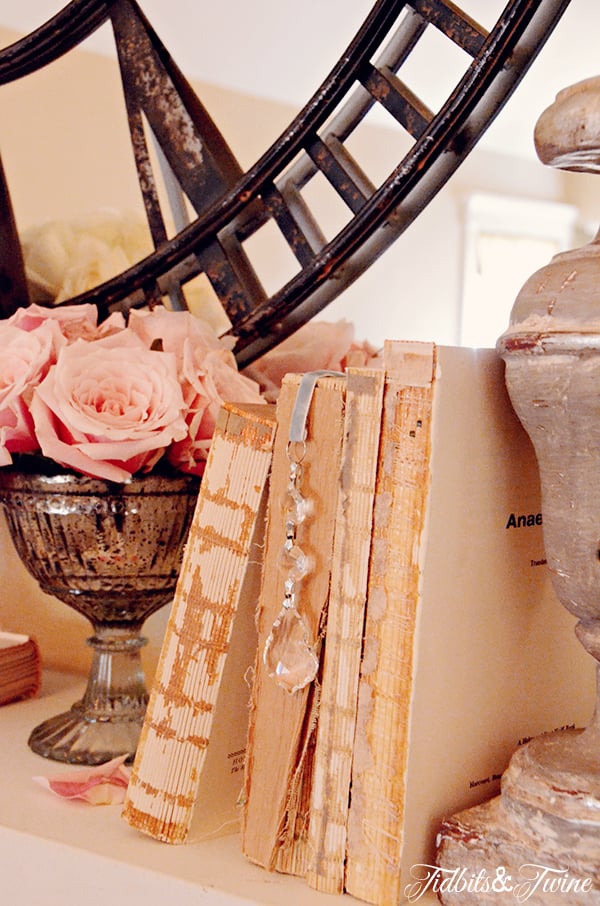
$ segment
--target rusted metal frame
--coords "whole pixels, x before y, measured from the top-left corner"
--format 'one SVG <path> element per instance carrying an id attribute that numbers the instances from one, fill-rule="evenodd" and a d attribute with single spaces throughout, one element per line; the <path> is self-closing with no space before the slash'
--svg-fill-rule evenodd
<path id="1" fill-rule="evenodd" d="M 9 315 L 19 307 L 26 306 L 29 302 L 29 293 L 25 273 L 24 263 L 11 201 L 2 162 L 0 159 L 0 317 L 5 317 Z"/>
<path id="2" fill-rule="evenodd" d="M 276 181 L 277 190 L 284 199 L 288 208 L 307 240 L 313 254 L 323 248 L 327 240 L 320 227 L 301 194 L 302 190 L 319 171 L 309 155 L 302 153 Z M 345 98 L 341 109 L 333 114 L 321 133 L 322 138 L 328 145 L 343 149 L 339 154 L 345 153 L 345 166 L 352 170 L 355 179 L 359 182 L 362 175 L 363 192 L 369 196 L 374 190 L 374 186 L 366 182 L 366 175 L 359 173 L 356 163 L 352 161 L 343 145 L 376 102 L 376 98 L 360 87 L 352 91 L 349 98 Z M 377 66 L 388 67 L 392 71 L 397 70 L 408 57 L 427 27 L 427 23 L 410 6 L 405 6 L 400 24 L 377 59 Z M 255 218 L 249 218 L 244 211 L 236 222 L 236 231 L 246 238 L 262 225 L 264 219 L 257 223 Z M 357 80 L 362 77 L 357 72 Z"/>
<path id="3" fill-rule="evenodd" d="M 473 19 L 448 0 L 408 0 L 414 9 L 473 58 L 478 55 L 487 36 L 487 32 Z"/>
<path id="4" fill-rule="evenodd" d="M 333 135 L 325 135 L 323 139 L 327 147 L 344 171 L 350 178 L 354 184 L 365 198 L 370 197 L 375 190 L 375 186 L 368 176 L 362 169 L 347 147 L 343 144 L 337 136 Z"/>
<path id="5" fill-rule="evenodd" d="M 549 32 L 568 3 L 513 0 L 486 44 L 486 52 L 472 69 L 476 79 L 482 79 L 481 89 L 469 104 L 464 117 L 459 117 L 444 136 L 426 134 L 417 144 L 416 149 L 348 226 L 317 257 L 314 263 L 275 294 L 234 329 L 240 336 L 240 363 L 247 362 L 291 332 L 336 295 L 340 286 L 344 286 L 366 267 L 363 249 L 369 248 L 372 261 L 402 231 L 449 176 L 508 97 L 528 61 L 521 59 L 511 61 L 510 54 L 518 44 L 506 42 L 506 30 L 523 12 L 528 23 L 537 17 L 538 27 L 530 28 L 529 47 L 534 48 Z M 312 134 L 332 114 L 352 79 L 362 56 L 370 56 L 376 46 L 384 19 L 392 14 L 387 5 L 377 4 L 376 10 L 382 17 L 370 18 L 351 46 L 358 56 L 346 55 L 334 69 L 332 75 L 281 137 L 235 187 L 201 219 L 172 240 L 167 247 L 113 280 L 80 297 L 77 301 L 109 301 L 111 293 L 134 289 L 147 274 L 157 273 L 159 281 L 169 269 L 181 266 L 191 253 L 210 241 L 210 237 L 241 215 L 248 201 L 259 194 L 263 185 L 273 180 L 275 173 L 287 167 L 298 153 L 304 136 Z M 498 53 L 499 65 L 490 79 L 483 78 L 493 53 Z M 462 97 L 461 91 L 470 89 L 466 78 L 452 97 L 458 102 L 471 99 Z M 357 43 L 366 33 L 372 42 L 372 51 Z M 438 132 L 449 123 L 441 118 Z M 404 4 L 394 4 L 395 13 Z M 450 150 L 444 148 L 443 141 L 449 142 Z"/>
<path id="6" fill-rule="evenodd" d="M 168 237 L 148 148 L 142 113 L 140 109 L 133 102 L 128 92 L 125 92 L 125 101 L 127 110 L 129 130 L 139 183 L 150 231 L 155 247 L 162 247 L 166 242 Z"/>
<path id="7" fill-rule="evenodd" d="M 155 247 L 160 248 L 167 242 L 167 236 L 145 138 L 140 127 L 143 113 L 175 179 L 199 215 L 241 176 L 242 172 L 230 149 L 208 114 L 133 0 L 126 0 L 115 6 L 111 14 L 120 64 L 138 175 Z M 215 240 L 196 257 L 199 268 L 204 269 L 229 318 L 248 314 L 253 301 L 264 300 L 264 290 L 240 244 L 232 237 Z M 170 296 L 175 307 L 182 307 L 184 296 L 176 278 L 172 273 L 168 282 Z"/>
<path id="8" fill-rule="evenodd" d="M 238 361 L 242 367 L 272 346 L 270 333 L 277 324 L 277 342 L 297 329 L 338 295 L 340 284 L 345 287 L 363 272 L 410 224 L 452 174 L 505 103 L 535 56 L 530 50 L 539 50 L 569 4 L 569 0 L 511 0 L 480 53 L 427 131 L 386 182 L 355 217 L 322 251 L 313 264 L 271 297 L 267 308 L 253 313 L 246 323 L 235 326 L 238 339 Z"/>
<path id="9" fill-rule="evenodd" d="M 433 117 L 432 111 L 387 67 L 377 68 L 370 65 L 367 77 L 361 79 L 363 85 L 373 96 L 398 122 L 413 138 L 418 139 L 426 130 Z"/>
<path id="10" fill-rule="evenodd" d="M 160 285 L 169 273 L 176 269 L 230 224 L 244 219 L 244 213 L 249 203 L 258 197 L 264 186 L 274 182 L 276 178 L 294 159 L 302 149 L 307 136 L 313 135 L 330 116 L 353 84 L 363 56 L 371 56 L 379 47 L 400 13 L 406 6 L 407 0 L 378 0 L 360 29 L 328 77 L 285 131 L 246 173 L 237 184 L 212 205 L 204 215 L 170 240 L 165 248 L 157 250 L 122 273 L 100 285 L 69 300 L 70 304 L 87 302 L 96 304 L 104 313 L 127 297 L 133 297 L 146 280 L 155 279 Z"/>
<path id="11" fill-rule="evenodd" d="M 402 13 L 402 18 L 383 51 L 374 63 L 376 68 L 388 67 L 392 71 L 396 72 L 410 55 L 427 28 L 427 22 L 410 7 L 406 6 Z M 359 87 L 349 94 L 342 106 L 325 126 L 322 134 L 325 139 L 331 135 L 336 136 L 341 142 L 345 142 L 355 130 L 376 103 L 375 96 Z M 303 188 L 315 174 L 317 169 L 308 155 L 302 155 L 277 182 L 283 194 L 287 195 L 289 186 L 293 184 L 297 190 Z M 357 80 L 361 80 L 361 72 L 365 69 L 364 62 L 357 72 Z"/>
<path id="12" fill-rule="evenodd" d="M 274 184 L 263 189 L 262 196 L 266 209 L 277 225 L 301 267 L 308 265 L 314 259 L 314 249 L 305 234 L 301 223 L 297 218 L 284 197 Z"/>
<path id="13" fill-rule="evenodd" d="M 222 235 L 199 250 L 196 255 L 201 270 L 205 273 L 229 318 L 233 324 L 250 316 L 255 306 L 264 304 L 267 299 L 266 293 L 251 263 L 234 234 L 226 230 Z"/>
<path id="14" fill-rule="evenodd" d="M 181 103 L 181 109 L 188 115 L 204 144 L 204 152 L 208 152 L 210 159 L 210 166 L 213 173 L 224 186 L 231 187 L 242 177 L 243 171 L 228 144 L 190 84 L 177 65 L 135 0 L 125 0 L 133 12 L 148 40 L 151 54 L 156 60 L 157 68 L 162 70 L 175 90 L 176 96 Z M 168 120 L 173 116 L 173 109 L 169 97 L 166 104 L 160 104 L 159 111 L 160 116 L 160 107 L 166 108 Z M 206 206 L 205 199 L 199 207 L 203 210 Z M 220 192 L 220 186 L 215 186 L 215 193 Z M 171 86 L 167 83 L 167 89 L 171 95 Z M 153 95 L 149 94 L 149 100 L 153 101 Z M 185 128 L 186 124 L 183 120 L 181 125 Z"/>
<path id="15" fill-rule="evenodd" d="M 363 179 L 359 183 L 333 152 L 332 148 L 317 136 L 308 145 L 306 150 L 315 165 L 323 174 L 353 213 L 357 213 L 363 207 L 371 193 L 364 191 Z"/>
<path id="16" fill-rule="evenodd" d="M 294 220 L 299 225 L 314 257 L 326 244 L 327 240 L 318 223 L 298 188 L 291 182 L 286 181 L 283 190 L 276 189 L 285 201 L 286 206 Z"/>
<path id="17" fill-rule="evenodd" d="M 71 50 L 96 30 L 106 21 L 110 7 L 115 0 L 74 0 L 50 19 L 28 35 L 0 50 L 0 84 L 6 84 L 38 70 Z"/>
<path id="18" fill-rule="evenodd" d="M 133 0 L 120 0 L 111 12 L 124 90 L 129 106 L 142 110 L 175 176 L 199 215 L 213 202 L 242 177 L 242 171 L 228 146 L 195 94 L 173 62 L 166 50 Z"/>
<path id="19" fill-rule="evenodd" d="M 129 90 L 127 80 L 123 78 L 123 91 L 134 158 L 141 192 L 147 219 L 153 243 L 156 248 L 164 246 L 169 239 L 161 207 L 148 146 L 142 111 L 133 92 Z M 186 305 L 180 283 L 176 279 L 170 278 L 166 287 L 172 306 L 175 310 L 185 309 Z M 157 304 L 162 296 L 155 280 L 143 289 L 144 300 L 151 305 Z M 121 45 L 117 43 L 118 51 Z"/>

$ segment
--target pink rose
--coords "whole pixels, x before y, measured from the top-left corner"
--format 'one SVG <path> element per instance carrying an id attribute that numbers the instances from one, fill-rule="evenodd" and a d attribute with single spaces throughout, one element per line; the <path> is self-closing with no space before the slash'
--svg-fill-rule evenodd
<path id="1" fill-rule="evenodd" d="M 158 343 L 162 349 L 176 355 L 178 366 L 178 375 L 187 409 L 186 420 L 188 431 L 187 437 L 173 445 L 167 454 L 170 462 L 179 470 L 196 474 L 202 474 L 219 410 L 224 401 L 263 403 L 257 383 L 239 373 L 235 359 L 230 349 L 230 342 L 221 340 L 209 324 L 186 311 L 172 312 L 158 306 L 152 311 L 134 311 L 130 313 L 129 327 L 150 346 Z"/>
<path id="2" fill-rule="evenodd" d="M 185 311 L 172 312 L 159 305 L 151 310 L 131 310 L 129 317 L 129 329 L 138 334 L 148 347 L 159 342 L 163 350 L 174 353 L 177 357 L 179 369 L 181 367 L 185 348 L 190 343 L 197 352 L 213 350 L 230 349 L 232 343 L 220 339 L 212 327 L 206 322 Z"/>
<path id="3" fill-rule="evenodd" d="M 186 420 L 188 431 L 186 438 L 172 445 L 167 456 L 172 465 L 181 471 L 202 475 L 220 407 L 225 400 L 238 403 L 265 403 L 259 392 L 257 384 L 239 373 L 232 353 L 224 349 L 208 351 L 198 350 L 187 344 L 185 351 L 180 379 L 187 409 Z"/>
<path id="4" fill-rule="evenodd" d="M 66 343 L 56 323 L 44 322 L 26 332 L 8 321 L 0 321 L 0 465 L 9 465 L 12 461 L 11 453 L 24 453 L 37 452 L 39 447 L 29 409 L 34 389 L 46 375 L 50 367 L 56 360 L 59 348 Z"/>
<path id="5" fill-rule="evenodd" d="M 354 339 L 354 326 L 349 322 L 342 320 L 335 323 L 323 321 L 310 321 L 257 360 L 245 369 L 244 373 L 259 383 L 266 398 L 270 400 L 276 400 L 284 375 L 288 373 L 303 373 L 322 369 L 343 372 L 348 365 L 364 365 L 375 364 L 375 350 L 367 344 L 357 344 Z"/>
<path id="6" fill-rule="evenodd" d="M 42 453 L 67 467 L 91 476 L 119 482 L 127 480 L 137 471 L 149 471 L 172 442 L 181 440 L 188 434 L 183 414 L 184 403 L 177 375 L 175 358 L 172 354 L 152 351 L 132 332 L 124 330 L 116 334 L 91 342 L 79 339 L 64 348 L 57 362 L 34 392 L 31 411 Z"/>
<path id="7" fill-rule="evenodd" d="M 59 327 L 63 336 L 70 342 L 80 338 L 91 340 L 113 333 L 124 328 L 125 324 L 123 315 L 118 312 L 113 313 L 101 325 L 97 325 L 97 308 L 94 304 L 69 305 L 54 307 L 49 307 L 32 304 L 27 307 L 18 309 L 6 322 L 18 327 L 25 331 L 31 331 L 47 320 L 54 321 Z"/>

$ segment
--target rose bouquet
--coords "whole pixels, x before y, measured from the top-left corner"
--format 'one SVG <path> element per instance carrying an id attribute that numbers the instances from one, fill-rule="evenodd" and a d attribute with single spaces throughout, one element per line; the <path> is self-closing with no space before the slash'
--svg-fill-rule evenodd
<path id="1" fill-rule="evenodd" d="M 376 364 L 375 350 L 366 343 L 355 343 L 353 326 L 348 322 L 310 322 L 240 374 L 232 352 L 233 340 L 218 336 L 229 326 L 213 294 L 200 286 L 185 290 L 190 312 L 173 312 L 159 305 L 151 311 L 130 311 L 128 324 L 119 312 L 98 325 L 95 305 L 56 304 L 119 272 L 150 250 L 148 227 L 132 215 L 103 210 L 70 222 L 55 221 L 29 230 L 23 236 L 25 267 L 33 303 L 0 323 L 0 467 L 12 464 L 15 456 L 32 455 L 92 477 L 121 482 L 166 463 L 180 471 L 201 475 L 222 401 L 249 402 L 275 401 L 286 371 L 342 370 L 349 364 Z"/>
<path id="2" fill-rule="evenodd" d="M 99 326 L 95 305 L 78 305 L 47 308 L 33 304 L 0 322 L 0 466 L 10 465 L 16 455 L 34 454 L 85 475 L 117 482 L 127 481 L 136 472 L 149 472 L 161 461 L 183 472 L 201 475 L 222 401 L 253 402 L 264 401 L 256 382 L 239 373 L 231 348 L 207 323 L 187 312 L 172 312 L 160 306 L 151 311 L 131 311 L 127 326 L 122 314 L 113 314 Z"/>

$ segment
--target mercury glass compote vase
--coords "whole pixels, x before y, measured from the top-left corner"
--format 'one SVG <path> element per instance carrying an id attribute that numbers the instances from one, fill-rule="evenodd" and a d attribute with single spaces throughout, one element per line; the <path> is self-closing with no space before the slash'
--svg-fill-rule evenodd
<path id="1" fill-rule="evenodd" d="M 174 472 L 152 472 L 120 485 L 57 469 L 48 463 L 48 469 L 0 468 L 0 497 L 17 554 L 43 590 L 83 614 L 93 626 L 93 634 L 88 640 L 93 656 L 85 693 L 68 711 L 49 718 L 33 730 L 28 742 L 34 752 L 57 761 L 93 765 L 126 753 L 131 760 L 136 749 L 148 699 L 140 651 L 147 640 L 140 634 L 146 618 L 173 599 L 185 542 L 199 489 L 199 478 Z"/>

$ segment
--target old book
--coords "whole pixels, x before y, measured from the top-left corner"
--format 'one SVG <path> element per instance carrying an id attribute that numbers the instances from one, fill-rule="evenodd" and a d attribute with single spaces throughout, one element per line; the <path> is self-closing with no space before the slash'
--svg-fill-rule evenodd
<path id="1" fill-rule="evenodd" d="M 305 863 L 303 823 L 306 802 L 304 778 L 312 755 L 316 688 L 313 682 L 291 694 L 275 682 L 264 661 L 265 645 L 280 614 L 285 595 L 285 575 L 278 562 L 287 536 L 282 507 L 289 483 L 290 468 L 287 452 L 290 424 L 301 379 L 300 375 L 288 375 L 284 380 L 277 406 L 278 426 L 271 477 L 263 575 L 257 615 L 258 647 L 250 712 L 242 829 L 242 850 L 251 861 L 273 870 L 282 857 L 289 869 L 303 873 Z M 337 495 L 337 483 L 342 445 L 345 378 L 328 376 L 318 379 L 309 411 L 305 454 L 302 459 L 301 493 L 312 503 L 312 513 L 299 528 L 298 544 L 310 557 L 311 570 L 301 583 L 298 606 L 306 622 L 311 641 L 318 643 L 328 597 Z M 288 840 L 286 855 L 281 855 L 281 840 Z"/>
<path id="2" fill-rule="evenodd" d="M 328 608 L 317 728 L 310 786 L 306 878 L 311 886 L 328 893 L 341 893 L 344 888 L 344 869 L 346 853 L 346 835 L 356 714 L 357 691 L 362 651 L 375 492 L 385 375 L 383 369 L 349 368 L 347 378 L 345 418 Z"/>
<path id="3" fill-rule="evenodd" d="M 360 682 L 349 816 L 345 889 L 360 899 L 379 905 L 406 902 L 408 885 L 434 857 L 435 838 L 443 817 L 497 794 L 501 774 L 515 748 L 527 738 L 564 725 L 587 725 L 594 701 L 594 670 L 574 635 L 573 620 L 554 598 L 544 556 L 538 470 L 531 444 L 512 409 L 505 390 L 502 363 L 494 351 L 439 347 L 433 382 L 418 405 L 399 394 L 399 412 L 384 415 L 383 437 L 396 437 L 389 450 L 391 483 L 381 512 L 376 501 L 364 650 Z M 429 433 L 430 454 L 424 446 L 414 462 L 407 450 L 420 432 Z"/>
<path id="4" fill-rule="evenodd" d="M 122 816 L 134 827 L 170 844 L 183 842 L 191 831 L 196 840 L 238 829 L 238 811 L 236 805 L 242 787 L 249 692 L 246 674 L 254 663 L 256 644 L 254 613 L 258 591 L 264 523 L 265 499 L 275 433 L 274 407 L 266 405 L 223 405 L 216 427 L 186 548 Z"/>
<path id="5" fill-rule="evenodd" d="M 401 812 L 397 805 L 404 800 L 408 751 L 409 707 L 413 674 L 415 619 L 419 593 L 420 544 L 430 480 L 431 429 L 435 372 L 435 347 L 431 344 L 385 344 L 386 388 L 375 496 L 364 647 L 359 686 L 360 700 L 352 779 L 352 803 L 349 813 L 349 857 L 346 887 L 362 899 L 375 895 L 385 897 L 385 903 L 398 901 L 387 857 L 402 833 Z M 372 841 L 365 835 L 356 849 L 357 834 L 367 827 L 377 836 Z M 380 847 L 374 855 L 368 842 Z"/>
<path id="6" fill-rule="evenodd" d="M 0 632 L 0 706 L 19 699 L 33 697 L 38 693 L 41 683 L 41 663 L 39 650 L 36 641 L 27 635 L 7 632 Z"/>

